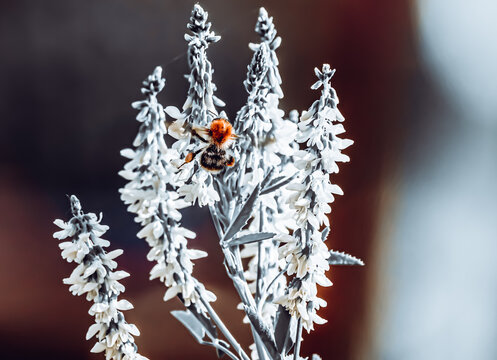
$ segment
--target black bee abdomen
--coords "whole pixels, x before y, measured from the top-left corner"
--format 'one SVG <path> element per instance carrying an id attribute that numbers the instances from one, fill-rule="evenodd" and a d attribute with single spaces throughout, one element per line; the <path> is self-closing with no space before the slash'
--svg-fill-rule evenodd
<path id="1" fill-rule="evenodd" d="M 207 170 L 212 171 L 218 171 L 222 170 L 225 166 L 226 162 L 226 152 L 222 149 L 211 143 L 207 148 L 202 154 L 200 160 L 200 165 Z"/>

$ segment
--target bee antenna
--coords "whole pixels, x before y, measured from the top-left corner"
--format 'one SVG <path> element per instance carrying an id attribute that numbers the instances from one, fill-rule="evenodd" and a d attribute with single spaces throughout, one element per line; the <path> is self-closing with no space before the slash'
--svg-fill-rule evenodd
<path id="1" fill-rule="evenodd" d="M 219 113 L 216 112 L 209 109 L 207 111 L 215 118 L 213 119 L 222 118 L 227 118 L 227 115 L 225 111 L 224 110 Z"/>

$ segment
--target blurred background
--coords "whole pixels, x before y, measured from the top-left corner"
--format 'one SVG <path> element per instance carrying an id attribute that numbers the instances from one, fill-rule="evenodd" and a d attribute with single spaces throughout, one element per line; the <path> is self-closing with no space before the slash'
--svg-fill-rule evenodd
<path id="1" fill-rule="evenodd" d="M 325 359 L 497 359 L 497 132 L 497 24 L 497 3 L 493 0 L 411 0 L 218 1 L 203 0 L 215 30 L 223 39 L 209 49 L 218 96 L 227 103 L 226 111 L 232 119 L 247 98 L 242 83 L 252 53 L 246 44 L 259 40 L 253 30 L 260 6 L 266 7 L 284 41 L 278 53 L 285 94 L 281 108 L 305 110 L 320 94 L 309 89 L 314 80 L 313 68 L 327 62 L 337 69 L 334 81 L 349 138 L 356 142 L 347 152 L 351 159 L 334 179 L 346 193 L 334 203 L 330 247 L 361 257 L 367 266 L 359 268 L 334 267 L 329 274 L 335 286 L 321 290 L 329 306 L 320 312 L 329 322 L 304 339 L 302 352 L 306 357 L 317 351 Z M 86 211 L 103 212 L 112 247 L 126 250 L 118 264 L 133 276 L 125 280 L 126 296 L 136 307 L 125 315 L 142 330 L 137 341 L 141 354 L 153 359 L 216 359 L 213 349 L 198 345 L 168 311 L 181 308 L 179 301 L 162 302 L 164 290 L 159 281 L 148 281 L 147 243 L 134 237 L 139 228 L 120 200 L 118 190 L 126 182 L 116 174 L 125 163 L 118 150 L 130 146 L 138 127 L 130 102 L 141 99 L 140 82 L 160 64 L 168 81 L 160 99 L 164 105 L 182 106 L 186 93 L 186 44 L 183 37 L 194 1 L 152 0 L 0 1 L 0 346 L 2 359 L 102 359 L 102 354 L 89 354 L 93 342 L 83 340 L 92 319 L 87 313 L 89 305 L 83 298 L 72 297 L 62 281 L 74 268 L 61 260 L 52 220 L 70 218 L 66 194 L 78 194 Z M 250 333 L 241 325 L 242 313 L 233 309 L 238 301 L 222 265 L 222 258 L 207 214 L 203 210 L 185 214 L 185 224 L 199 234 L 191 246 L 209 251 L 209 258 L 196 261 L 195 273 L 218 297 L 215 307 L 245 347 L 250 343 Z"/>

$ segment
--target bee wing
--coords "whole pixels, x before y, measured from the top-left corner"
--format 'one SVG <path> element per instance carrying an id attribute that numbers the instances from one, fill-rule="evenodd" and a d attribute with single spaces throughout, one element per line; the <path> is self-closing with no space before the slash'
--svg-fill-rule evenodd
<path id="1" fill-rule="evenodd" d="M 197 134 L 205 140 L 208 141 L 209 139 L 209 128 L 203 126 L 193 125 L 192 128 L 192 132 L 196 133 Z"/>
<path id="2" fill-rule="evenodd" d="M 203 132 L 207 132 L 208 130 L 208 128 L 204 126 L 194 125 L 192 126 L 192 130 L 193 130 L 200 133 Z"/>

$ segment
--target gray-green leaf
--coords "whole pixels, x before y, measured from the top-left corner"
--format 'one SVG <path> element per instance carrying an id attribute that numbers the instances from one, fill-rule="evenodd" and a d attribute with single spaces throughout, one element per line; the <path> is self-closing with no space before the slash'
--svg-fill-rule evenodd
<path id="1" fill-rule="evenodd" d="M 278 352 L 286 355 L 294 345 L 294 341 L 290 335 L 291 321 L 291 316 L 287 310 L 283 306 L 279 305 L 275 320 L 275 324 L 274 331 L 275 341 Z"/>
<path id="2" fill-rule="evenodd" d="M 249 319 L 252 326 L 259 336 L 263 343 L 271 358 L 275 360 L 280 360 L 281 356 L 277 349 L 276 343 L 275 342 L 274 335 L 267 325 L 263 323 L 262 319 L 258 316 L 256 311 L 248 306 L 244 306 L 245 313 Z"/>
<path id="3" fill-rule="evenodd" d="M 205 331 L 203 326 L 189 310 L 183 311 L 176 310 L 171 312 L 171 314 L 186 327 L 199 343 L 202 343 L 205 335 Z"/>
<path id="4" fill-rule="evenodd" d="M 281 187 L 289 183 L 295 176 L 295 175 L 285 178 L 282 179 L 284 180 L 278 181 L 282 178 L 280 177 L 274 180 L 279 180 L 277 181 L 273 181 L 266 187 L 261 191 L 261 195 L 263 195 L 271 192 L 276 190 Z"/>
<path id="5" fill-rule="evenodd" d="M 255 233 L 244 235 L 227 242 L 226 246 L 242 245 L 251 243 L 273 238 L 276 234 L 271 232 L 262 232 L 258 233 Z"/>
<path id="6" fill-rule="evenodd" d="M 361 260 L 351 255 L 341 252 L 330 250 L 330 256 L 328 259 L 328 263 L 331 265 L 355 265 L 364 266 L 364 262 Z"/>
<path id="7" fill-rule="evenodd" d="M 260 190 L 260 185 L 257 185 L 252 193 L 247 200 L 226 232 L 223 240 L 225 241 L 230 239 L 239 231 L 243 228 L 251 216 L 254 205 L 259 196 Z"/>

